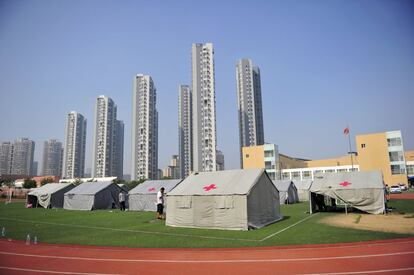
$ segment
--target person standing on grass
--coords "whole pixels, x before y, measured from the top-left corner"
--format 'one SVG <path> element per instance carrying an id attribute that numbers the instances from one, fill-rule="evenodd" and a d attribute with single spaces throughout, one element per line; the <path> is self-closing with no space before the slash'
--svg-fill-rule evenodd
<path id="1" fill-rule="evenodd" d="M 121 211 L 125 211 L 125 204 L 126 196 L 124 192 L 122 190 L 119 194 L 119 199 L 120 209 Z"/>
<path id="2" fill-rule="evenodd" d="M 157 214 L 156 218 L 159 219 L 163 219 L 164 217 L 163 213 L 164 207 L 164 187 L 162 187 L 157 193 Z"/>

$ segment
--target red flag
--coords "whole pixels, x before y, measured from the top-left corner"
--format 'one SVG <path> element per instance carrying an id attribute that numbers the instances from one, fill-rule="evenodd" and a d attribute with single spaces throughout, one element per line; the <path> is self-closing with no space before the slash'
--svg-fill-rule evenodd
<path id="1" fill-rule="evenodd" d="M 349 134 L 349 127 L 346 127 L 343 132 L 346 136 L 347 135 Z"/>

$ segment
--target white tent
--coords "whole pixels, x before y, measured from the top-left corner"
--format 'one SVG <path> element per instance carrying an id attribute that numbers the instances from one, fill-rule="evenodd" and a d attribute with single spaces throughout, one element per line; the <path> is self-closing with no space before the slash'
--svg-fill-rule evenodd
<path id="1" fill-rule="evenodd" d="M 119 192 L 123 191 L 118 185 L 111 182 L 87 182 L 81 184 L 75 188 L 64 194 L 64 209 L 77 210 L 84 210 L 107 209 L 113 208 L 119 205 L 118 198 Z"/>
<path id="2" fill-rule="evenodd" d="M 321 195 L 336 199 L 348 205 L 363 211 L 374 214 L 380 214 L 385 212 L 385 187 L 382 175 L 380 171 L 374 171 L 370 172 L 354 172 L 332 173 L 316 174 L 310 189 L 311 195 L 311 199 L 310 203 L 312 212 L 317 208 L 323 208 L 323 199 L 319 199 Z"/>
<path id="3" fill-rule="evenodd" d="M 310 180 L 296 180 L 295 179 L 294 184 L 297 190 L 298 196 L 299 201 L 301 202 L 305 201 L 309 201 L 310 194 L 309 190 L 312 184 L 312 180 L 308 179 Z"/>
<path id="4" fill-rule="evenodd" d="M 263 169 L 248 169 L 244 170 L 231 170 L 211 172 L 204 172 L 191 174 L 171 191 L 167 195 L 167 206 L 166 225 L 177 227 L 210 228 L 236 230 L 247 230 L 250 228 L 259 228 L 282 219 L 279 202 L 279 193 L 266 173 Z"/>
<path id="5" fill-rule="evenodd" d="M 166 193 L 170 192 L 175 186 L 181 182 L 181 179 L 174 179 L 172 180 L 148 180 L 138 185 L 134 189 L 130 190 L 128 194 L 129 210 L 146 211 L 157 211 L 156 202 L 156 195 L 159 190 L 164 187 Z"/>
<path id="6" fill-rule="evenodd" d="M 37 188 L 32 189 L 28 194 L 27 199 L 27 203 L 32 204 L 34 208 L 39 205 L 44 208 L 62 208 L 64 203 L 64 194 L 69 191 L 75 187 L 75 185 L 68 183 L 49 183 Z"/>
<path id="7" fill-rule="evenodd" d="M 289 204 L 296 203 L 300 200 L 298 200 L 298 195 L 297 190 L 295 186 L 291 180 L 274 180 L 273 183 L 278 190 L 279 190 L 280 204 Z"/>

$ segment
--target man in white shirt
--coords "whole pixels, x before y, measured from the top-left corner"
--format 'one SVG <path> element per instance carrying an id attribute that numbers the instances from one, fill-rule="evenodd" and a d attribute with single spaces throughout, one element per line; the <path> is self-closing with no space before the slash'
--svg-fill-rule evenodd
<path id="1" fill-rule="evenodd" d="M 164 217 L 163 211 L 164 209 L 164 187 L 162 187 L 157 193 L 157 219 L 163 219 Z"/>
<path id="2" fill-rule="evenodd" d="M 119 199 L 120 209 L 121 211 L 125 211 L 125 206 L 126 196 L 124 192 L 122 190 L 119 194 Z"/>

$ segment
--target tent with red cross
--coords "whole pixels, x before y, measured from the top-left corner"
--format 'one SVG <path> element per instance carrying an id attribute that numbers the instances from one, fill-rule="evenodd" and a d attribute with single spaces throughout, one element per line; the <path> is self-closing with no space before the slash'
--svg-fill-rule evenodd
<path id="1" fill-rule="evenodd" d="M 167 194 L 167 206 L 166 225 L 177 227 L 206 228 L 237 230 L 245 230 L 262 227 L 282 219 L 280 211 L 279 192 L 263 169 L 246 169 L 244 170 L 233 170 L 193 173 Z"/>
<path id="2" fill-rule="evenodd" d="M 156 194 L 163 186 L 165 190 L 164 192 L 168 194 L 174 187 L 182 181 L 181 179 L 171 179 L 169 180 L 147 180 L 129 191 L 128 196 L 127 205 L 129 210 L 140 211 L 157 211 L 156 200 Z"/>
<path id="3" fill-rule="evenodd" d="M 380 214 L 385 213 L 385 185 L 383 181 L 382 173 L 378 171 L 363 172 L 359 171 L 357 172 L 327 173 L 319 173 L 315 175 L 314 180 L 309 190 L 311 194 L 310 199 L 310 203 L 311 213 L 317 210 L 327 209 L 325 202 L 329 201 L 338 202 L 365 212 L 375 214 Z M 330 197 L 330 200 L 325 199 Z"/>

